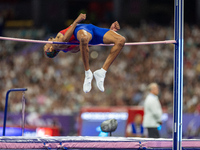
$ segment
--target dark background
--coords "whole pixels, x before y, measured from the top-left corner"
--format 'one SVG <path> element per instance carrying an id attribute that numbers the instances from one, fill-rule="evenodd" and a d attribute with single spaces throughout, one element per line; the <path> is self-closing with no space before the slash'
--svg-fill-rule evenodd
<path id="1" fill-rule="evenodd" d="M 149 23 L 156 23 L 165 26 L 173 25 L 174 11 L 174 0 L 110 0 L 48 0 L 0 0 L 0 12 L 6 12 L 6 15 L 4 17 L 5 20 L 33 20 L 34 24 L 34 27 L 40 27 L 44 26 L 49 28 L 52 32 L 56 32 L 66 26 L 70 24 L 71 20 L 73 20 L 77 17 L 80 12 L 87 13 L 87 19 L 86 21 L 97 25 L 101 23 L 110 23 L 113 21 L 117 20 L 121 23 L 127 23 L 133 26 L 139 26 L 143 20 Z M 199 24 L 200 20 L 199 14 L 200 2 L 197 0 L 185 0 L 185 22 L 189 24 Z"/>

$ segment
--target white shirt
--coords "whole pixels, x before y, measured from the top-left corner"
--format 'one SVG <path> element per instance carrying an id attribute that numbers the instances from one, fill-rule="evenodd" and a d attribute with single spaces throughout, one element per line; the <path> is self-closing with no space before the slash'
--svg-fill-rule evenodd
<path id="1" fill-rule="evenodd" d="M 155 95 L 151 93 L 149 94 L 148 94 L 144 102 L 144 114 L 143 123 L 143 127 L 148 128 L 157 128 L 160 124 L 157 122 L 161 122 L 162 110 L 161 105 L 159 101 L 158 96 Z"/>

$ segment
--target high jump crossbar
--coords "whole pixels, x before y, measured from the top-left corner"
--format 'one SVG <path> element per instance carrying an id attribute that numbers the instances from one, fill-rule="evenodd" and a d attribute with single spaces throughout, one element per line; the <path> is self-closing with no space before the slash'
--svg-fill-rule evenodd
<path id="1" fill-rule="evenodd" d="M 4 37 L 0 36 L 0 40 L 8 40 L 22 42 L 38 43 L 45 44 L 58 44 L 73 45 L 79 45 L 79 43 L 62 42 L 60 42 L 46 41 L 40 40 L 36 40 L 26 39 L 18 38 Z M 128 46 L 137 45 L 145 45 L 160 44 L 174 44 L 178 43 L 174 40 L 166 40 L 164 41 L 159 41 L 143 42 L 132 42 L 126 43 L 124 44 Z M 115 44 L 94 44 L 96 45 L 88 44 L 91 46 L 112 46 Z"/>

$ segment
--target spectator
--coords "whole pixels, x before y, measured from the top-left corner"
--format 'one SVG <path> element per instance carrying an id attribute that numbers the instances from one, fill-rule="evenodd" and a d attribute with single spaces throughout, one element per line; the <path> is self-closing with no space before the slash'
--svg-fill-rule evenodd
<path id="1" fill-rule="evenodd" d="M 127 127 L 126 132 L 128 137 L 144 137 L 144 129 L 142 123 L 142 115 L 140 114 L 136 114 L 133 120 L 133 122 L 129 123 Z"/>
<path id="2" fill-rule="evenodd" d="M 151 83 L 148 87 L 149 93 L 146 98 L 144 102 L 144 117 L 143 124 L 144 128 L 147 128 L 148 132 L 148 137 L 151 138 L 160 138 L 159 132 L 158 129 L 159 125 L 163 124 L 162 123 L 161 121 L 162 111 L 161 105 L 158 98 L 159 90 L 159 88 L 157 84 L 155 83 Z"/>
<path id="3" fill-rule="evenodd" d="M 62 55 L 61 53 L 53 60 L 45 59 L 42 51 L 43 45 L 39 44 L 24 43 L 11 41 L 0 41 L 0 61 L 1 65 L 0 74 L 0 90 L 2 91 L 0 95 L 1 100 L 0 109 L 2 112 L 4 109 L 5 94 L 8 89 L 18 87 L 27 87 L 26 97 L 27 99 L 26 109 L 27 113 L 33 112 L 37 106 L 39 108 L 38 113 L 42 114 L 51 113 L 62 114 L 62 115 L 75 113 L 79 111 L 80 107 L 85 106 L 117 106 L 119 99 L 126 98 L 126 102 L 123 102 L 123 105 L 138 105 L 134 100 L 138 100 L 138 91 L 141 91 L 139 98 L 144 97 L 144 88 L 149 83 L 153 81 L 159 83 L 161 92 L 160 99 L 161 105 L 167 109 L 167 113 L 172 113 L 173 109 L 173 61 L 174 55 L 173 51 L 174 47 L 173 44 L 133 46 L 125 46 L 118 57 L 114 62 L 109 69 L 109 76 L 106 77 L 106 92 L 98 92 L 96 85 L 93 85 L 93 91 L 86 95 L 82 92 L 80 79 L 84 79 L 82 62 L 79 55 L 74 54 Z M 198 108 L 200 103 L 200 82 L 200 53 L 199 46 L 200 28 L 195 25 L 190 25 L 185 24 L 184 66 L 183 73 L 184 79 L 183 100 L 185 113 L 189 112 L 191 113 L 198 112 Z M 129 25 L 124 25 L 118 32 L 126 38 L 127 42 L 140 41 L 151 41 L 173 39 L 173 26 L 164 27 L 155 24 L 151 25 L 146 23 L 136 28 Z M 4 35 L 8 37 L 14 37 L 26 38 L 28 33 L 35 32 L 31 38 L 34 39 L 45 39 L 48 35 L 45 34 L 44 28 L 36 30 L 28 29 L 11 30 L 4 28 Z M 105 60 L 105 53 L 100 51 L 108 51 L 109 47 L 97 46 L 99 47 L 90 47 L 90 52 L 96 52 L 96 58 L 90 57 L 91 66 L 91 70 L 94 70 L 102 65 Z M 9 98 L 9 102 L 17 105 L 9 105 L 10 112 L 19 112 L 21 107 L 21 93 L 17 96 L 18 93 L 12 93 Z M 45 97 L 42 103 L 41 96 Z M 143 104 L 140 99 L 139 105 Z M 39 101 L 42 105 L 37 105 Z M 25 31 L 26 34 L 20 34 Z M 92 63 L 96 61 L 99 63 Z M 118 81 L 119 85 L 115 83 Z"/>

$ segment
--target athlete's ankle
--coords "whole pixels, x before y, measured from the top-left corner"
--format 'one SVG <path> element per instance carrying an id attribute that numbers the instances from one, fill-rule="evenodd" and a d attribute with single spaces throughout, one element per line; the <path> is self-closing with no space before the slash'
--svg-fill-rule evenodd
<path id="1" fill-rule="evenodd" d="M 85 76 L 92 76 L 92 72 L 89 68 L 89 70 L 85 71 Z"/>

